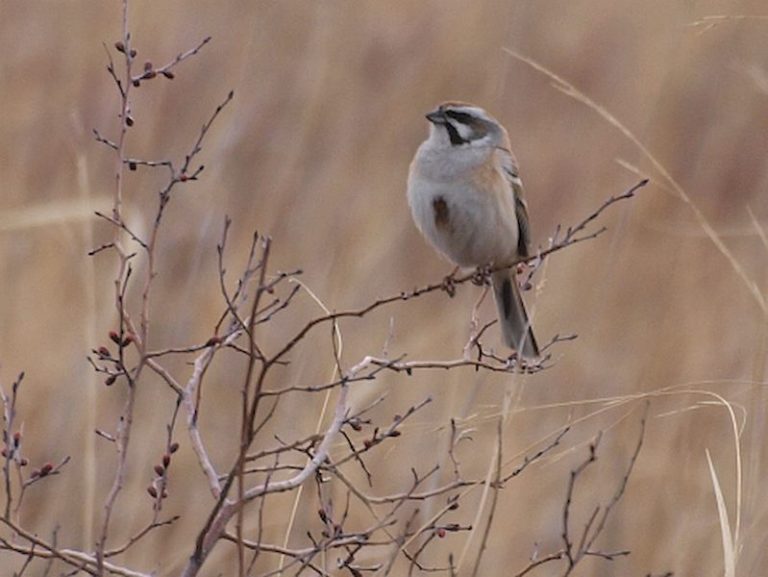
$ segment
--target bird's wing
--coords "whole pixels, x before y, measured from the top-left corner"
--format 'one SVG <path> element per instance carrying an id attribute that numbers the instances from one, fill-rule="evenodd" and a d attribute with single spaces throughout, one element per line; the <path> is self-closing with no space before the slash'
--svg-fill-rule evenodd
<path id="1" fill-rule="evenodd" d="M 515 210 L 519 230 L 518 241 L 518 255 L 523 258 L 527 258 L 531 253 L 531 235 L 527 205 L 524 194 L 523 184 L 519 174 L 517 162 L 513 154 L 507 149 L 500 147 L 498 156 L 500 160 L 503 172 L 509 183 L 514 196 Z"/>

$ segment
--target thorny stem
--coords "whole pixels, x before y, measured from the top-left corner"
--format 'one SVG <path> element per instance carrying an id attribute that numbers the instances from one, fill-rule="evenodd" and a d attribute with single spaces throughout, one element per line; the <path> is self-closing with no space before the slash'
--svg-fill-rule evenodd
<path id="1" fill-rule="evenodd" d="M 11 462 L 18 458 L 16 442 L 13 436 L 13 430 L 16 413 L 16 403 L 18 390 L 24 377 L 23 371 L 12 385 L 10 398 L 0 388 L 0 396 L 2 401 L 3 417 L 4 424 L 3 429 L 3 442 L 6 453 L 4 459 L 3 472 L 4 476 L 6 499 L 4 514 L 4 518 L 10 520 L 10 515 L 13 498 L 11 479 Z"/>
<path id="2" fill-rule="evenodd" d="M 118 461 L 112 486 L 105 501 L 102 528 L 96 544 L 97 575 L 104 575 L 104 554 L 113 512 L 117 498 L 123 487 L 132 428 L 137 383 L 144 367 L 148 364 L 168 381 L 169 377 L 164 369 L 145 355 L 149 334 L 150 291 L 156 274 L 155 255 L 161 219 L 170 197 L 171 190 L 177 183 L 195 179 L 202 170 L 202 166 L 188 175 L 190 163 L 202 149 L 202 142 L 214 120 L 233 96 L 231 92 L 204 125 L 190 153 L 186 155 L 182 168 L 177 173 L 169 160 L 147 164 L 168 166 L 171 170 L 171 180 L 160 193 L 158 210 L 147 243 L 136 236 L 125 224 L 122 213 L 125 166 L 135 167 L 135 163 L 129 159 L 126 150 L 128 129 L 133 124 L 130 101 L 132 87 L 139 85 L 142 79 L 156 76 L 158 72 L 172 79 L 171 68 L 200 51 L 210 38 L 206 38 L 194 48 L 180 54 L 168 64 L 156 70 L 145 70 L 141 76 L 133 76 L 133 65 L 136 53 L 132 47 L 128 13 L 128 0 L 122 0 L 122 38 L 117 51 L 123 54 L 124 74 L 119 76 L 110 55 L 108 70 L 114 81 L 120 95 L 120 128 L 117 142 L 113 143 L 95 132 L 97 139 L 113 148 L 116 154 L 115 188 L 111 218 L 107 218 L 114 226 L 114 240 L 103 247 L 115 249 L 119 264 L 115 282 L 115 296 L 120 323 L 119 334 L 122 341 L 127 327 L 139 352 L 139 363 L 132 369 L 126 369 L 124 354 L 125 345 L 119 346 L 119 367 L 128 382 L 127 397 L 120 419 L 115 439 Z M 126 252 L 123 242 L 125 234 L 144 248 L 147 259 L 147 269 L 143 292 L 139 326 L 137 330 L 126 307 L 125 297 L 131 274 L 129 262 L 134 255 Z"/>
<path id="3" fill-rule="evenodd" d="M 203 563 L 215 544 L 223 535 L 229 522 L 238 511 L 242 507 L 249 501 L 268 494 L 289 491 L 304 483 L 322 464 L 328 457 L 330 448 L 347 417 L 347 397 L 348 387 L 343 386 L 338 397 L 333 421 L 328 428 L 320 445 L 314 455 L 300 472 L 293 477 L 282 481 L 269 481 L 248 490 L 241 501 L 235 502 L 220 498 L 221 505 L 214 509 L 216 515 L 207 521 L 205 526 L 199 534 L 195 550 L 182 573 L 182 577 L 192 577 L 197 575 Z M 228 481 L 229 486 L 234 476 L 231 472 Z"/>
<path id="4" fill-rule="evenodd" d="M 104 514 L 101 530 L 96 545 L 97 575 L 104 576 L 104 556 L 112 515 L 117 498 L 123 486 L 127 463 L 127 456 L 132 426 L 136 387 L 129 384 L 124 408 L 119 423 L 116 441 L 117 457 L 118 461 L 112 486 L 104 504 Z M 133 61 L 128 15 L 128 0 L 123 0 L 122 29 L 122 40 L 124 47 L 125 81 L 121 84 L 115 76 L 121 96 L 120 129 L 116 156 L 115 177 L 116 178 L 112 217 L 115 222 L 123 223 L 122 214 L 125 146 L 129 125 L 130 103 L 129 98 L 132 85 L 130 81 Z M 114 234 L 114 244 L 118 257 L 118 270 L 115 280 L 115 301 L 118 306 L 118 313 L 121 320 L 126 318 L 125 303 L 123 297 L 128 280 L 128 262 L 130 257 L 126 253 L 122 242 L 123 230 L 116 226 Z M 139 371 L 133 376 L 138 378 Z"/>

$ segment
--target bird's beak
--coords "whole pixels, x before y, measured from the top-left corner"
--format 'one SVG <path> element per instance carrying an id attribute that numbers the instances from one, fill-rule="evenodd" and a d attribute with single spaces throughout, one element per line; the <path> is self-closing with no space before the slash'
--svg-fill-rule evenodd
<path id="1" fill-rule="evenodd" d="M 430 122 L 434 124 L 444 124 L 447 122 L 445 113 L 442 107 L 438 107 L 438 108 L 426 114 L 426 119 Z"/>

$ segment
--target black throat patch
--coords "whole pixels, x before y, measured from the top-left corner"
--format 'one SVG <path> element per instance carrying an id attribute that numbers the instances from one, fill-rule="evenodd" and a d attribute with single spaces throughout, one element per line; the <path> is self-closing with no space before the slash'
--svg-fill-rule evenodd
<path id="1" fill-rule="evenodd" d="M 463 138 L 453 124 L 450 121 L 445 123 L 445 126 L 448 132 L 450 141 L 453 146 L 457 146 L 469 143 L 469 140 Z"/>

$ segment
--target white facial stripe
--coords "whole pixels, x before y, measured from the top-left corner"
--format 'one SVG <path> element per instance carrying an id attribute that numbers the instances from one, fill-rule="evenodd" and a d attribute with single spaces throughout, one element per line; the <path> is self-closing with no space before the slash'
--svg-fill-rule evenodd
<path id="1" fill-rule="evenodd" d="M 477 137 L 475 131 L 469 126 L 460 122 L 451 119 L 449 121 L 456 129 L 459 134 L 463 140 L 468 141 L 474 140 Z"/>

